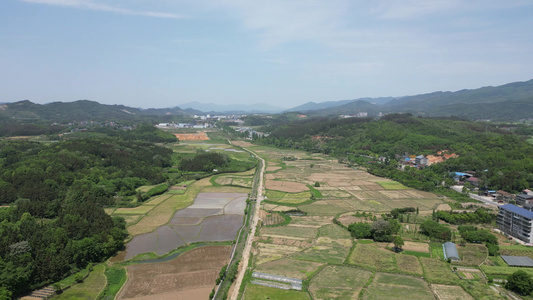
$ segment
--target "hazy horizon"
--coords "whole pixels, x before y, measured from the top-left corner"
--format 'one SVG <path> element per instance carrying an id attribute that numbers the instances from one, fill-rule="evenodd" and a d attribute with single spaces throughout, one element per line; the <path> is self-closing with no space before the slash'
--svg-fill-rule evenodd
<path id="1" fill-rule="evenodd" d="M 531 79 L 533 39 L 529 29 L 533 27 L 533 3 L 529 1 L 477 1 L 441 0 L 400 2 L 391 0 L 365 1 L 348 0 L 300 2 L 276 0 L 265 3 L 222 0 L 215 3 L 207 1 L 44 0 L 7 0 L 0 3 L 1 74 L 0 81 L 0 102 L 14 102 L 27 99 L 35 103 L 68 102 L 85 99 L 105 104 L 117 104 L 145 108 L 167 108 L 190 102 L 212 103 L 218 105 L 263 103 L 286 109 L 310 102 L 322 102 L 363 98 L 396 97 L 440 91 L 453 91 L 499 85 Z"/>

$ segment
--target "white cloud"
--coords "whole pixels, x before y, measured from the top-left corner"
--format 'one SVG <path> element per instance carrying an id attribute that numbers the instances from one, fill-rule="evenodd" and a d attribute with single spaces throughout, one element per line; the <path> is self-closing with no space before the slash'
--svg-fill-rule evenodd
<path id="1" fill-rule="evenodd" d="M 23 2 L 41 4 L 70 7 L 86 9 L 100 11 L 104 11 L 127 15 L 134 15 L 151 17 L 164 18 L 183 18 L 184 16 L 178 14 L 163 12 L 156 12 L 144 10 L 142 11 L 133 10 L 125 8 L 100 3 L 90 0 L 19 0 Z"/>

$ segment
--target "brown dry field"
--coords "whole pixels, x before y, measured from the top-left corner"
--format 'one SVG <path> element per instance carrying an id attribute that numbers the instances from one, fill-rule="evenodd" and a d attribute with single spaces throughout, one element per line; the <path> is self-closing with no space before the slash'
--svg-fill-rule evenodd
<path id="1" fill-rule="evenodd" d="M 237 141 L 233 140 L 232 139 L 231 144 L 242 147 L 250 147 L 255 146 L 254 144 L 244 141 Z"/>
<path id="2" fill-rule="evenodd" d="M 438 211 L 451 211 L 452 209 L 449 204 L 439 204 L 435 210 Z"/>
<path id="3" fill-rule="evenodd" d="M 432 283 L 431 288 L 432 290 L 437 299 L 442 300 L 463 299 L 467 300 L 471 299 L 475 299 L 473 298 L 460 287 L 458 286 L 453 286 L 433 284 Z"/>
<path id="4" fill-rule="evenodd" d="M 231 251 L 231 246 L 207 246 L 193 249 L 182 254 L 175 259 L 167 262 L 131 265 L 127 267 L 128 279 L 117 299 L 182 299 L 186 300 L 191 299 L 207 299 L 222 266 L 226 264 L 229 258 Z"/>
<path id="5" fill-rule="evenodd" d="M 267 178 L 266 183 L 266 188 L 268 189 L 286 192 L 293 193 L 308 191 L 309 190 L 306 185 L 302 183 L 285 181 L 269 180 Z"/>
<path id="6" fill-rule="evenodd" d="M 209 138 L 206 133 L 207 132 L 200 132 L 196 133 L 180 134 L 173 134 L 181 141 L 191 140 L 196 141 L 209 140 Z"/>
<path id="7" fill-rule="evenodd" d="M 407 251 L 412 251 L 428 253 L 430 252 L 429 249 L 429 245 L 426 243 L 420 243 L 414 242 L 406 241 L 405 240 L 404 245 L 402 248 Z M 391 246 L 393 246 L 392 243 Z"/>

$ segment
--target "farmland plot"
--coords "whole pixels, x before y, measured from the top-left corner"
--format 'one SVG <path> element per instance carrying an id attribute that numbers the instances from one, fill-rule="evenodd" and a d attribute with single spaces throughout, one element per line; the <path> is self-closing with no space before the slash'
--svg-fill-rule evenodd
<path id="1" fill-rule="evenodd" d="M 426 282 L 419 278 L 404 275 L 380 273 L 377 273 L 370 287 L 369 286 L 363 294 L 363 299 L 408 299 L 419 300 L 417 299 L 429 300 L 434 299 L 434 296 L 430 290 Z"/>
<path id="2" fill-rule="evenodd" d="M 215 281 L 222 266 L 227 263 L 231 250 L 231 246 L 206 246 L 187 251 L 176 258 L 170 261 L 162 263 L 151 263 L 131 265 L 127 267 L 128 276 L 128 280 L 117 299 L 141 299 L 145 300 L 168 299 L 207 299 L 209 294 L 214 286 Z"/>
<path id="3" fill-rule="evenodd" d="M 349 263 L 363 267 L 379 271 L 396 271 L 396 266 L 394 253 L 383 250 L 377 247 L 375 243 L 370 244 L 366 244 L 358 243 L 355 249 L 352 253 L 349 259 Z"/>
<path id="4" fill-rule="evenodd" d="M 370 271 L 360 269 L 346 266 L 327 266 L 314 277 L 310 282 L 309 290 L 314 299 L 333 299 L 337 298 L 344 299 L 356 299 L 358 294 L 365 285 L 372 274 Z"/>

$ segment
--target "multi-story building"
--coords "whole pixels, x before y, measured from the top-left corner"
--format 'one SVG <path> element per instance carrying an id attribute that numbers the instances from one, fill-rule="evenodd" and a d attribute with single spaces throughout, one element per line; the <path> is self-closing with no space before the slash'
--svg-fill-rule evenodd
<path id="1" fill-rule="evenodd" d="M 511 204 L 507 204 L 499 207 L 499 213 L 497 217 L 497 222 L 501 231 L 511 236 L 521 240 L 532 245 L 533 241 L 532 227 L 533 221 L 533 212 L 517 206 Z"/>
<path id="2" fill-rule="evenodd" d="M 515 201 L 516 199 L 516 204 L 522 206 L 526 205 L 528 201 L 533 200 L 533 195 L 530 195 L 522 193 L 517 195 L 516 194 Z"/>

